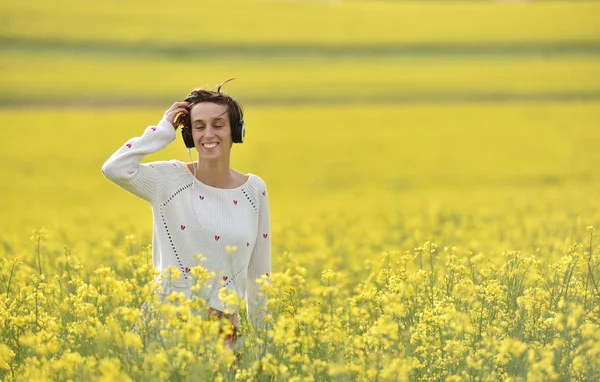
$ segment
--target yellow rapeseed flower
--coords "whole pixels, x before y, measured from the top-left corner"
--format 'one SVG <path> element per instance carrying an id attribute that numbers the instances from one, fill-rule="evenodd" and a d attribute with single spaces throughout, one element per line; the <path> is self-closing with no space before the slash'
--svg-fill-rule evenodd
<path id="1" fill-rule="evenodd" d="M 12 360 L 15 355 L 14 351 L 8 346 L 4 344 L 0 344 L 0 370 L 9 370 L 10 368 L 10 364 Z"/>

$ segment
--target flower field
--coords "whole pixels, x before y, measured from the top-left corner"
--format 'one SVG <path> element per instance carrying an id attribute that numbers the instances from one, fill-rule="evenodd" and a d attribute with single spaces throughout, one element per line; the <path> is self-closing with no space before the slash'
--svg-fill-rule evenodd
<path id="1" fill-rule="evenodd" d="M 13 191 L 5 184 L 12 206 L 5 206 L 1 281 L 2 321 L 1 367 L 4 378 L 22 380 L 106 379 L 159 380 L 169 379 L 314 380 L 499 380 L 591 380 L 600 371 L 598 239 L 589 225 L 598 225 L 598 143 L 600 135 L 592 126 L 598 117 L 597 108 L 551 104 L 517 108 L 510 106 L 431 108 L 425 107 L 315 110 L 311 112 L 262 108 L 248 112 L 254 115 L 247 146 L 234 148 L 235 167 L 261 174 L 269 185 L 273 203 L 274 269 L 269 297 L 269 332 L 258 336 L 245 327 L 246 346 L 238 359 L 218 339 L 219 325 L 192 314 L 201 302 L 154 305 L 149 316 L 143 315 L 142 305 L 151 300 L 150 211 L 144 204 L 99 176 L 102 154 L 151 122 L 162 111 L 131 113 L 117 110 L 101 115 L 93 111 L 42 111 L 25 118 L 3 112 L 3 120 L 34 127 L 15 135 L 39 137 L 31 145 L 7 144 L 7 150 L 32 151 L 11 164 L 22 167 L 13 177 L 24 189 Z M 83 120 L 91 131 L 83 136 L 95 144 L 74 141 L 73 150 L 55 151 L 69 140 L 58 121 Z M 179 140 L 159 154 L 161 158 L 186 157 Z M 39 154 L 46 160 L 43 169 L 27 167 Z M 296 123 L 285 132 L 273 129 L 291 117 Z M 29 233 L 36 219 L 47 224 L 46 230 Z M 578 120 L 579 130 L 563 128 L 569 120 Z M 496 116 L 484 128 L 480 123 L 484 114 Z M 383 128 L 388 120 L 399 120 L 397 129 Z M 321 132 L 314 119 L 331 127 Z M 37 188 L 27 186 L 33 179 L 44 185 Z M 22 223 L 11 227 L 11 218 Z"/>
<path id="2" fill-rule="evenodd" d="M 14 21 L 1 33 L 3 78 L 0 84 L 0 190 L 0 379 L 8 381 L 198 381 L 592 381 L 600 379 L 600 98 L 598 32 L 591 15 L 600 7 L 596 3 L 458 4 L 374 3 L 258 2 L 251 19 L 247 3 L 237 2 L 231 17 L 249 32 L 217 32 L 215 19 L 206 22 L 206 40 L 187 29 L 178 32 L 161 23 L 160 2 L 147 2 L 147 10 L 110 1 L 99 7 L 62 0 L 58 5 L 2 3 L 0 10 Z M 221 296 L 228 307 L 242 307 L 242 342 L 232 350 L 223 341 L 231 333 L 224 321 L 208 319 L 206 303 L 174 293 L 163 303 L 157 297 L 151 260 L 152 223 L 150 206 L 103 178 L 100 166 L 122 143 L 159 121 L 165 109 L 193 88 L 238 75 L 227 90 L 244 104 L 248 139 L 232 148 L 232 168 L 259 175 L 269 187 L 273 267 L 269 283 L 258 279 L 268 300 L 264 329 L 256 331 L 244 321 L 244 301 L 223 290 Z M 374 42 L 428 46 L 426 53 L 376 50 L 353 56 L 352 49 Z M 177 141 L 145 160 L 190 160 L 179 135 Z M 175 43 L 206 44 L 206 58 L 191 48 L 178 57 L 165 56 L 160 49 Z M 282 16 L 290 10 L 304 16 L 305 25 L 328 25 L 327 38 Z M 381 19 L 365 18 L 366 33 L 344 34 L 364 12 L 381 13 Z M 191 270 L 200 290 L 210 274 L 200 266 Z M 399 18 L 413 27 L 406 33 L 387 33 Z M 251 44 L 245 54 L 214 46 L 233 43 Z M 498 51 L 463 46 L 475 42 L 504 47 Z M 257 45 L 284 44 L 265 57 Z M 425 26 L 424 20 L 439 20 L 438 34 Z M 344 51 L 321 51 L 318 45 L 343 46 Z M 211 2 L 210 15 L 216 15 L 226 7 Z M 495 15 L 513 23 L 509 34 Z M 72 16 L 72 30 L 56 27 Z M 139 48 L 152 41 L 152 32 L 161 35 L 150 48 Z M 236 248 L 223 242 L 229 256 L 235 256 Z M 27 16 L 41 21 L 27 28 Z M 456 22 L 445 16 L 455 11 Z M 329 25 L 323 19 L 337 14 Z"/>

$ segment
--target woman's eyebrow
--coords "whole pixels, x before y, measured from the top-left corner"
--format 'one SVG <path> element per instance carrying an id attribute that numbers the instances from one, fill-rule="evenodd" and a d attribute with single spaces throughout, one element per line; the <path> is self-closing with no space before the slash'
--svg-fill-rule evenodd
<path id="1" fill-rule="evenodd" d="M 220 116 L 216 116 L 218 117 L 209 118 L 209 120 L 224 120 L 224 118 Z M 204 122 L 204 120 L 202 119 L 197 119 L 192 122 Z"/>

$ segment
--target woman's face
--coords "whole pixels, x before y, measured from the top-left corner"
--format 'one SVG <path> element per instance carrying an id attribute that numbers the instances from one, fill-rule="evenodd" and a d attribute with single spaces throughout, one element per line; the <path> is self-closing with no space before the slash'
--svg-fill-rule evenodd
<path id="1" fill-rule="evenodd" d="M 227 106 L 209 102 L 202 102 L 193 106 L 190 113 L 192 136 L 199 155 L 208 159 L 213 159 L 230 155 L 232 143 L 231 134 L 231 130 Z"/>

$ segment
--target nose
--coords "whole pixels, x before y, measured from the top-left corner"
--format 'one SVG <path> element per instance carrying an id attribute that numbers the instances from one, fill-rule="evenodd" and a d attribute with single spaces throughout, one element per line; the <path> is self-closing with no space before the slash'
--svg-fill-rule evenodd
<path id="1" fill-rule="evenodd" d="M 208 125 L 208 127 L 207 125 L 204 132 L 204 136 L 209 138 L 213 136 L 214 136 L 214 128 L 213 130 L 212 126 Z"/>

